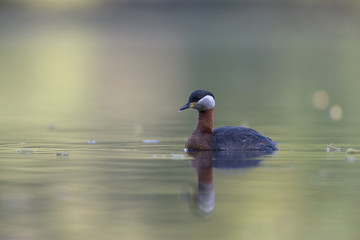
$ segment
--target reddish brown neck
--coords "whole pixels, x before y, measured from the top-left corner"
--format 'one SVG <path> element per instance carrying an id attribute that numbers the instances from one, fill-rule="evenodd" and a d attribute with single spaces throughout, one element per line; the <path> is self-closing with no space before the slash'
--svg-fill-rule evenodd
<path id="1" fill-rule="evenodd" d="M 214 118 L 214 108 L 204 111 L 199 111 L 198 120 L 197 126 L 195 130 L 204 133 L 212 133 Z"/>

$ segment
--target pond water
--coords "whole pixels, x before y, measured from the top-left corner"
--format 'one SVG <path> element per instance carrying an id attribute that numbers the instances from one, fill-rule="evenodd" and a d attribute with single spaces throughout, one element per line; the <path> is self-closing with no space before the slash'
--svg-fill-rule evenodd
<path id="1" fill-rule="evenodd" d="M 348 148 L 360 149 L 359 109 L 358 104 L 360 48 L 359 16 L 355 12 L 317 11 L 279 11 L 263 10 L 179 11 L 131 10 L 120 12 L 115 16 L 111 12 L 86 14 L 63 19 L 45 14 L 3 15 L 0 39 L 1 100 L 0 181 L 0 239 L 284 239 L 359 239 L 360 209 L 360 155 L 345 154 Z M 196 111 L 177 112 L 192 91 L 199 88 L 212 91 L 216 98 L 215 127 L 230 125 L 251 127 L 278 142 L 280 150 L 270 155 L 250 157 L 204 153 L 190 155 L 184 152 L 184 143 L 196 124 Z M 326 147 L 332 143 L 343 151 L 327 152 Z"/>

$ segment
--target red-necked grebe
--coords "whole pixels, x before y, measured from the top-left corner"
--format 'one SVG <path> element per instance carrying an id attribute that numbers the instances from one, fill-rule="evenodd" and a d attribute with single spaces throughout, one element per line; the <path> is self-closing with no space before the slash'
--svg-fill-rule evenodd
<path id="1" fill-rule="evenodd" d="M 213 129 L 214 116 L 215 98 L 211 92 L 204 90 L 195 90 L 190 96 L 188 101 L 179 111 L 191 108 L 198 110 L 198 121 L 195 129 L 187 141 L 185 147 L 189 150 L 229 151 L 231 150 L 242 151 L 256 151 L 271 152 L 277 150 L 276 143 L 269 138 L 264 136 L 252 129 L 244 127 L 222 127 Z"/>

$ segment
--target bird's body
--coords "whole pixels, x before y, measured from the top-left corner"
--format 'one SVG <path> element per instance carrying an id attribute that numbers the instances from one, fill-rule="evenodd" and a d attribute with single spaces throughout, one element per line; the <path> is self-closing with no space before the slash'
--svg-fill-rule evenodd
<path id="1" fill-rule="evenodd" d="M 252 150 L 265 151 L 267 152 L 277 150 L 276 143 L 269 138 L 262 135 L 258 132 L 252 129 L 244 127 L 221 127 L 213 130 L 212 150 L 220 151 L 229 150 L 236 150 L 245 151 Z"/>
<path id="2" fill-rule="evenodd" d="M 193 108 L 197 109 L 199 114 L 197 126 L 187 141 L 185 147 L 189 150 L 227 151 L 254 151 L 271 152 L 277 150 L 276 143 L 269 138 L 262 135 L 253 129 L 242 127 L 222 127 L 213 129 L 214 115 L 215 99 L 213 94 L 204 90 L 197 90 L 191 94 L 188 103 L 183 106 L 180 110 L 183 110 L 189 108 Z"/>

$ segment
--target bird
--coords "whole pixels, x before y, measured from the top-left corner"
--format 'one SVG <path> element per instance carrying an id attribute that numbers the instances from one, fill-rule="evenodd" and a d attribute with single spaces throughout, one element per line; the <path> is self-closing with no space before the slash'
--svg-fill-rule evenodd
<path id="1" fill-rule="evenodd" d="M 191 93 L 187 103 L 179 109 L 179 112 L 191 108 L 198 111 L 198 119 L 196 128 L 188 139 L 185 146 L 187 151 L 240 151 L 244 152 L 249 151 L 258 151 L 268 153 L 278 150 L 277 143 L 253 129 L 244 127 L 236 127 L 226 126 L 213 129 L 214 121 L 215 95 L 207 90 L 197 90 Z"/>

